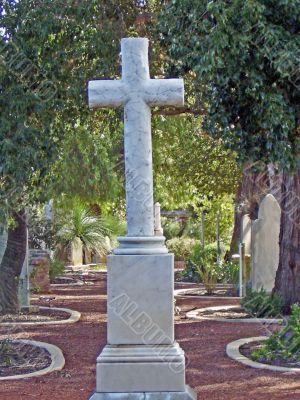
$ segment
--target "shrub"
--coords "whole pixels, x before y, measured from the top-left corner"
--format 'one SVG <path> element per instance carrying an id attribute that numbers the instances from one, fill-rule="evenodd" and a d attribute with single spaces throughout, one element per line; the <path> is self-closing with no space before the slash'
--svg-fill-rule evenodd
<path id="1" fill-rule="evenodd" d="M 219 282 L 224 283 L 235 285 L 238 285 L 239 281 L 239 264 L 235 262 L 229 261 L 230 262 L 226 262 L 221 266 L 220 271 L 219 278 Z"/>
<path id="2" fill-rule="evenodd" d="M 299 363 L 300 359 L 300 305 L 293 305 L 291 308 L 292 312 L 289 318 L 285 322 L 285 326 L 281 330 L 270 335 L 264 344 L 260 349 L 254 351 L 251 355 L 254 360 L 263 361 L 267 361 L 278 360 L 282 359 L 285 360 L 287 359 L 291 362 Z"/>
<path id="3" fill-rule="evenodd" d="M 8 355 L 9 350 L 12 348 L 12 343 L 10 339 L 5 339 L 1 341 L 0 342 L 0 364 L 5 364 L 3 365 L 7 366 L 11 365 L 13 360 L 10 355 Z"/>
<path id="4" fill-rule="evenodd" d="M 199 283 L 200 281 L 200 277 L 197 271 L 197 268 L 195 264 L 189 260 L 188 260 L 187 264 L 184 270 L 181 272 L 181 276 L 187 280 L 192 282 Z"/>
<path id="5" fill-rule="evenodd" d="M 269 296 L 263 288 L 258 292 L 249 290 L 247 294 L 241 302 L 242 307 L 248 312 L 253 315 L 257 317 L 276 317 L 281 313 L 284 303 L 282 296 L 278 293 L 274 293 Z"/>
<path id="6" fill-rule="evenodd" d="M 193 251 L 194 246 L 198 242 L 194 239 L 186 238 L 180 238 L 176 237 L 176 238 L 171 239 L 166 242 L 166 245 L 171 253 L 174 253 L 176 262 L 177 261 L 184 261 L 190 257 Z"/>
<path id="7" fill-rule="evenodd" d="M 61 260 L 57 259 L 54 259 L 50 261 L 49 275 L 51 280 L 64 273 L 65 268 L 64 264 Z"/>
<path id="8" fill-rule="evenodd" d="M 192 255 L 189 259 L 189 263 L 193 266 L 195 273 L 199 276 L 199 281 L 203 283 L 205 287 L 208 294 L 212 294 L 216 286 L 218 280 L 219 272 L 220 267 L 216 264 L 217 256 L 217 250 L 216 246 L 212 245 L 208 245 L 203 247 L 199 244 L 194 246 Z"/>

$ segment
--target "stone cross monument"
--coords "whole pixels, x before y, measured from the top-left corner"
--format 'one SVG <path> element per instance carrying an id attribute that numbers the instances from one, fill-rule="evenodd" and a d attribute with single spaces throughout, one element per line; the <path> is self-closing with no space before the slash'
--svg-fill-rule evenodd
<path id="1" fill-rule="evenodd" d="M 163 236 L 155 236 L 154 226 L 152 153 L 151 126 L 151 106 L 182 106 L 184 101 L 184 90 L 183 81 L 179 79 L 157 80 L 150 79 L 148 60 L 148 40 L 143 38 L 127 38 L 121 40 L 122 62 L 122 79 L 113 81 L 97 80 L 88 82 L 89 104 L 91 108 L 124 106 L 124 132 L 125 154 L 127 235 L 118 239 L 120 244 L 108 258 L 108 321 L 107 344 L 97 359 L 97 388 L 90 400 L 119 399 L 149 400 L 174 399 L 196 399 L 195 393 L 185 384 L 185 360 L 184 353 L 174 339 L 173 295 L 174 275 L 174 256 L 168 253 Z"/>

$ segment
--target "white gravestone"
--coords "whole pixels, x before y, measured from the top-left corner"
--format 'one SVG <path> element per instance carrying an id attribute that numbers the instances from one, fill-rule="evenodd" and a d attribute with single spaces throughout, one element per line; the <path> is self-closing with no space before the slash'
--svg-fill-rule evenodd
<path id="1" fill-rule="evenodd" d="M 154 206 L 154 225 L 155 235 L 158 236 L 162 236 L 163 234 L 163 229 L 161 225 L 161 207 L 159 202 L 156 202 Z"/>
<path id="2" fill-rule="evenodd" d="M 253 222 L 252 227 L 252 274 L 251 278 L 253 290 L 258 291 L 263 288 L 269 293 L 273 290 L 275 282 L 276 273 L 278 268 L 279 260 L 279 240 L 280 226 L 281 210 L 277 201 L 273 195 L 269 194 L 264 197 L 259 208 L 258 219 Z"/>
<path id="3" fill-rule="evenodd" d="M 89 83 L 89 104 L 91 108 L 124 106 L 124 125 L 127 236 L 118 238 L 120 245 L 108 259 L 108 327 L 107 344 L 97 360 L 97 388 L 90 400 L 113 399 L 117 400 L 168 399 L 192 399 L 197 398 L 192 390 L 185 385 L 185 360 L 184 353 L 174 339 L 173 295 L 174 256 L 168 253 L 163 236 L 155 236 L 154 227 L 151 124 L 151 113 L 150 106 L 182 106 L 184 101 L 183 81 L 179 79 L 159 80 L 150 79 L 148 60 L 148 40 L 143 38 L 127 38 L 121 40 L 122 58 L 122 79 L 114 81 L 95 80 Z"/>
<path id="4" fill-rule="evenodd" d="M 245 245 L 245 254 L 247 255 L 251 255 L 251 246 L 252 226 L 252 221 L 247 213 L 242 217 L 242 243 L 246 244 Z"/>
<path id="5" fill-rule="evenodd" d="M 75 237 L 73 241 L 72 241 L 70 245 L 71 261 L 71 265 L 76 266 L 81 266 L 83 263 L 83 244 L 80 238 L 79 237 Z"/>
<path id="6" fill-rule="evenodd" d="M 18 292 L 19 302 L 21 308 L 25 308 L 30 307 L 30 282 L 29 261 L 29 257 L 28 236 L 28 227 L 26 230 L 26 252 L 23 265 L 20 276 L 19 283 L 19 288 Z"/>
<path id="7" fill-rule="evenodd" d="M 1 227 L 0 228 L 0 264 L 1 264 L 6 248 L 7 244 L 8 234 L 6 229 Z"/>

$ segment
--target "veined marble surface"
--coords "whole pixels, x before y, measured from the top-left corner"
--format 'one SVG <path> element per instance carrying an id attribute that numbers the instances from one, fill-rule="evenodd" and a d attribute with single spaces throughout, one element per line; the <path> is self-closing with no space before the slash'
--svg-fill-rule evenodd
<path id="1" fill-rule="evenodd" d="M 127 38 L 121 40 L 122 60 L 122 79 L 113 81 L 99 80 L 89 82 L 89 104 L 91 108 L 124 106 L 125 110 L 124 117 L 124 131 L 125 153 L 127 235 L 128 236 L 142 237 L 154 235 L 153 200 L 153 177 L 152 154 L 151 125 L 151 113 L 150 106 L 182 106 L 184 102 L 184 87 L 182 79 L 150 79 L 148 56 L 148 39 L 142 38 Z"/>
<path id="2" fill-rule="evenodd" d="M 159 255 L 112 255 L 108 257 L 108 284 L 107 288 L 108 296 L 108 343 L 112 345 L 124 345 L 129 344 L 136 345 L 161 345 L 163 344 L 172 345 L 174 341 L 174 328 L 173 291 L 174 282 L 173 263 L 173 254 L 163 254 Z"/>

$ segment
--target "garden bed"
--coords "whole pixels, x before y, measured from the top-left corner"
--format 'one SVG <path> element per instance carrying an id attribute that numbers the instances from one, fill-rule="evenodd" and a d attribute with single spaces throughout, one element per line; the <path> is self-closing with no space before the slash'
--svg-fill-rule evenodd
<path id="1" fill-rule="evenodd" d="M 0 315 L 0 326 L 11 326 L 16 324 L 21 325 L 31 325 L 33 326 L 38 325 L 71 324 L 77 322 L 81 317 L 81 313 L 77 311 L 66 308 L 48 307 L 39 306 L 37 307 L 34 306 L 29 309 L 24 309 L 18 314 L 10 314 Z"/>
<path id="2" fill-rule="evenodd" d="M 211 320 L 223 322 L 250 322 L 257 323 L 278 324 L 282 322 L 282 319 L 270 318 L 260 318 L 256 317 L 245 310 L 245 309 L 238 305 L 225 305 L 221 306 L 216 306 L 212 307 L 200 308 L 189 311 L 185 316 L 190 319 L 201 320 Z"/>
<path id="3" fill-rule="evenodd" d="M 240 349 L 240 353 L 251 360 L 257 362 L 278 367 L 293 368 L 300 368 L 300 360 L 298 361 L 293 357 L 288 358 L 286 359 L 282 359 L 278 358 L 271 361 L 265 358 L 261 358 L 257 360 L 252 357 L 252 352 L 259 349 L 260 348 L 262 348 L 263 344 L 261 341 L 256 341 L 248 343 L 247 343 L 241 346 Z"/>
<path id="4" fill-rule="evenodd" d="M 175 295 L 177 296 L 204 297 L 210 296 L 211 297 L 237 297 L 237 294 L 235 290 L 230 285 L 226 286 L 222 285 L 218 285 L 214 290 L 213 293 L 208 293 L 205 287 L 204 286 L 200 286 L 187 289 L 184 288 L 182 289 L 175 290 Z"/>
<path id="5" fill-rule="evenodd" d="M 226 352 L 229 357 L 238 362 L 250 367 L 257 369 L 264 369 L 272 371 L 281 372 L 296 373 L 300 373 L 300 367 L 299 363 L 291 362 L 291 359 L 275 359 L 271 361 L 265 360 L 267 359 L 254 360 L 251 354 L 253 350 L 257 350 L 263 346 L 263 342 L 264 342 L 269 338 L 266 336 L 262 336 L 260 337 L 253 337 L 242 339 L 237 340 L 228 344 L 226 348 Z"/>
<path id="6" fill-rule="evenodd" d="M 50 366 L 52 361 L 50 353 L 44 348 L 18 342 L 12 342 L 8 341 L 6 342 L 0 341 L 0 377 L 4 377 L 27 374 L 47 368 Z"/>
<path id="7" fill-rule="evenodd" d="M 234 306 L 234 308 L 223 308 L 219 309 L 209 308 L 201 309 L 197 312 L 199 317 L 204 317 L 207 319 L 214 319 L 218 318 L 231 319 L 244 319 L 253 318 L 253 316 L 246 311 L 241 307 L 237 306 Z"/>
<path id="8" fill-rule="evenodd" d="M 70 314 L 64 311 L 59 310 L 55 309 L 38 307 L 35 311 L 29 310 L 23 310 L 18 314 L 10 314 L 0 315 L 0 323 L 17 323 L 38 322 L 45 322 L 61 320 L 67 320 L 70 316 Z"/>

